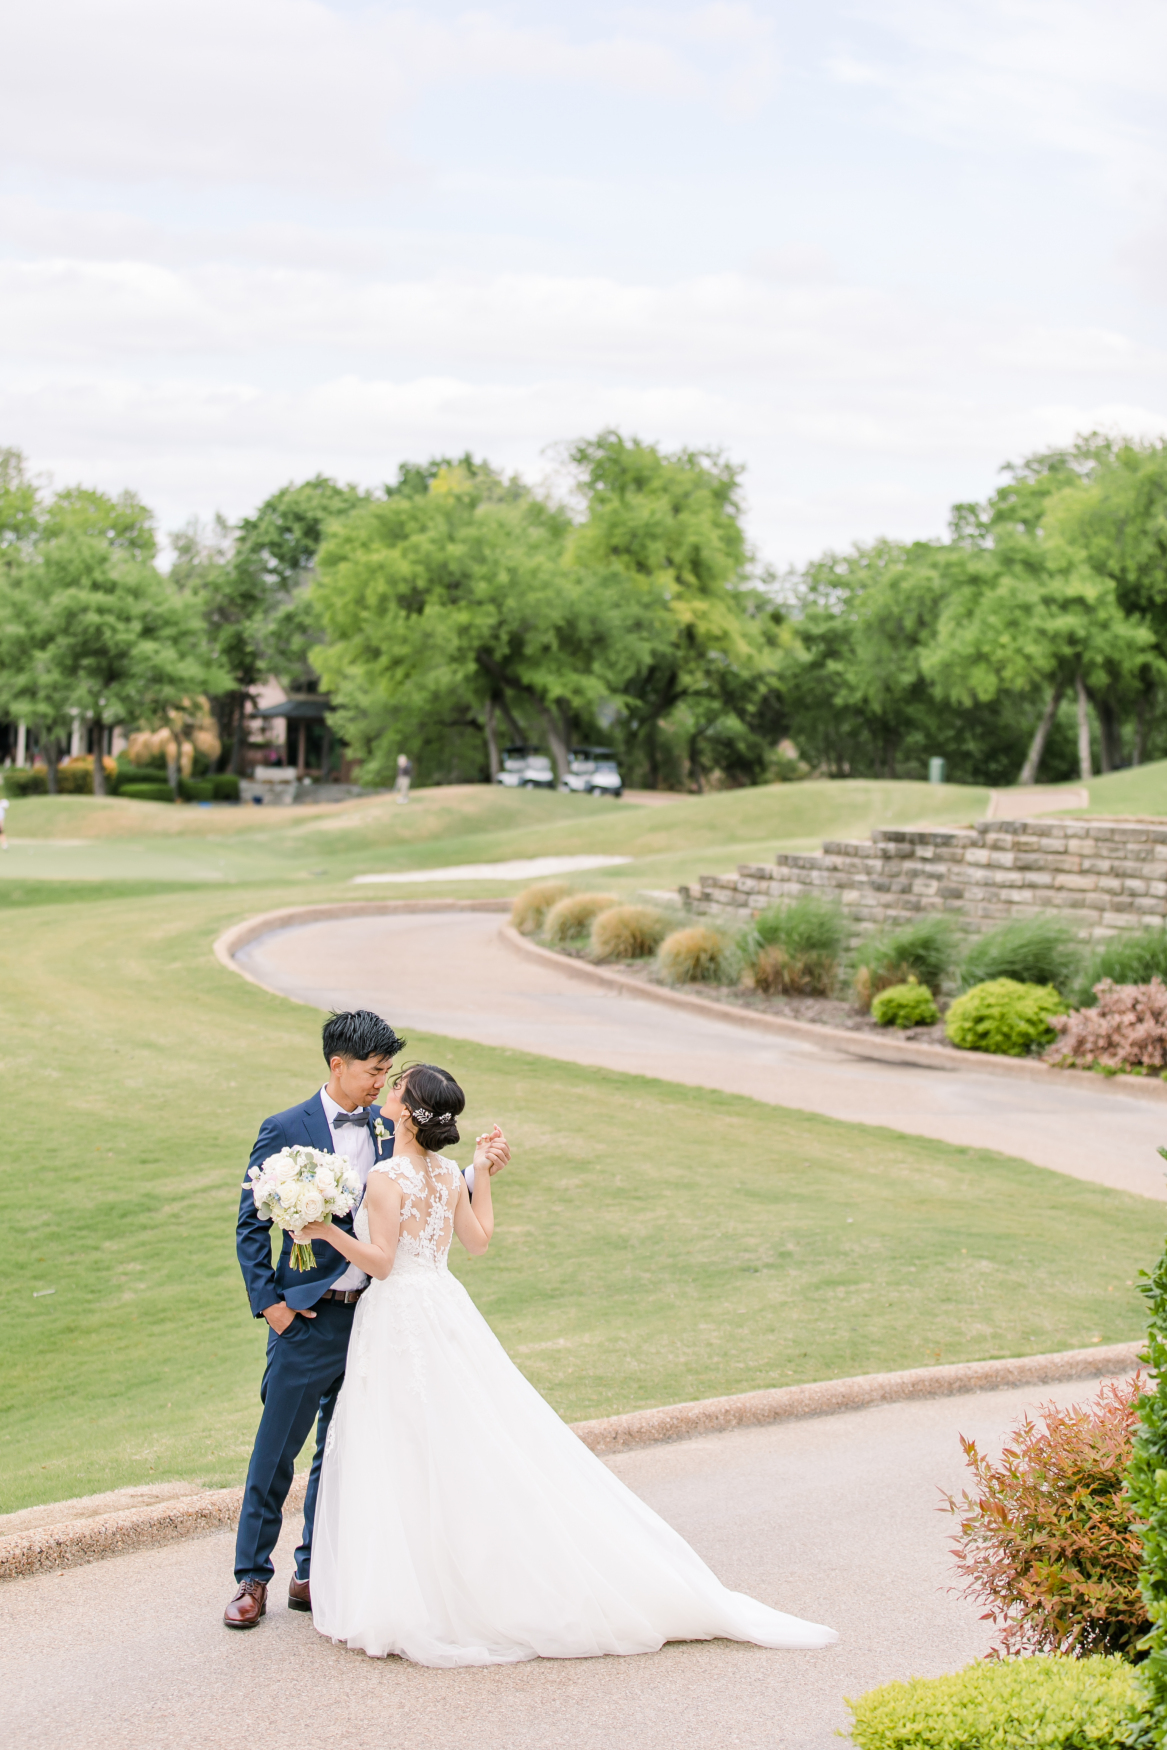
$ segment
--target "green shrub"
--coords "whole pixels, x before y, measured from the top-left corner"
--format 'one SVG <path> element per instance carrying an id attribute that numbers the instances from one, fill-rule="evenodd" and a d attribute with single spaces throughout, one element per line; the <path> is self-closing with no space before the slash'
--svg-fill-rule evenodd
<path id="1" fill-rule="evenodd" d="M 1054 1040 L 1054 1031 L 1049 1024 L 1050 1016 L 1066 1013 L 1067 1003 L 1053 986 L 1026 985 L 1005 977 L 980 984 L 957 998 L 948 1010 L 945 1025 L 947 1036 L 953 1044 L 964 1049 L 1002 1055 L 1021 1056 Z"/>
<path id="2" fill-rule="evenodd" d="M 854 988 L 859 1005 L 868 1010 L 874 997 L 882 989 L 908 982 L 912 977 L 938 995 L 955 969 L 959 957 L 960 937 L 954 920 L 946 914 L 926 914 L 908 924 L 870 936 L 860 946 L 854 958 Z"/>
<path id="3" fill-rule="evenodd" d="M 591 945 L 594 955 L 600 960 L 645 958 L 655 953 L 671 927 L 671 921 L 664 913 L 651 907 L 639 905 L 614 905 L 595 916 L 591 931 Z"/>
<path id="4" fill-rule="evenodd" d="M 1132 1514 L 1141 1528 L 1142 1560 L 1139 1577 L 1140 1588 L 1150 1628 L 1141 1646 L 1146 1656 L 1139 1670 L 1147 1690 L 1148 1717 L 1145 1743 L 1160 1747 L 1167 1737 L 1167 1489 L 1164 1485 L 1167 1480 L 1167 1249 L 1161 1253 L 1152 1272 L 1141 1271 L 1139 1290 L 1147 1302 L 1149 1321 L 1145 1358 L 1150 1370 L 1148 1388 L 1138 1400 L 1137 1413 L 1141 1426 L 1135 1438 L 1127 1478 Z"/>
<path id="5" fill-rule="evenodd" d="M 1095 987 L 1106 979 L 1117 985 L 1147 985 L 1156 977 L 1167 984 L 1167 925 L 1153 925 L 1140 930 L 1115 936 L 1095 948 L 1073 994 L 1075 1008 L 1088 1008 L 1096 1002 Z"/>
<path id="6" fill-rule="evenodd" d="M 43 765 L 30 768 L 11 768 L 5 771 L 4 776 L 5 793 L 9 799 L 19 799 L 47 793 L 47 773 Z"/>
<path id="7" fill-rule="evenodd" d="M 1067 996 L 1076 987 L 1086 955 L 1085 945 L 1079 938 L 1073 925 L 1063 918 L 1050 915 L 1010 921 L 974 940 L 961 961 L 959 981 L 961 991 L 1000 978 L 1008 978 L 1023 984 L 1051 985 Z"/>
<path id="8" fill-rule="evenodd" d="M 878 993 L 873 1000 L 870 1013 L 880 1026 L 894 1025 L 900 1028 L 933 1025 L 940 1017 L 930 989 L 916 980 L 903 984 L 891 986 Z"/>
<path id="9" fill-rule="evenodd" d="M 1047 1404 L 1040 1407 L 1041 1428 L 1026 1416 L 1007 1437 L 997 1463 L 982 1454 L 972 1439 L 960 1438 L 974 1480 L 959 1502 L 948 1496 L 949 1510 L 960 1519 L 955 1558 L 965 1597 L 986 1608 L 984 1616 L 1000 1630 L 999 1653 L 1118 1654 L 1132 1660 L 1149 1625 L 1139 1586 L 1141 1546 L 1137 1517 L 1124 1485 L 1132 1454 L 1142 1378 L 1105 1384 L 1091 1403 L 1063 1408 Z"/>
<path id="10" fill-rule="evenodd" d="M 854 1716 L 852 1737 L 859 1750 L 1047 1750 L 1115 1750 L 1137 1726 L 1143 1703 L 1143 1687 L 1131 1666 L 1119 1658 L 1100 1655 L 1080 1659 L 1048 1656 L 973 1664 L 952 1675 L 889 1683 L 848 1704 Z"/>
<path id="11" fill-rule="evenodd" d="M 93 777 L 94 755 L 76 755 L 58 765 L 58 793 L 72 795 L 93 795 Z M 103 766 L 107 793 L 113 793 L 117 787 L 118 769 L 117 762 L 108 756 L 103 756 Z"/>
<path id="12" fill-rule="evenodd" d="M 547 914 L 558 901 L 570 893 L 570 886 L 564 882 L 547 882 L 532 886 L 522 891 L 513 901 L 511 913 L 511 923 L 516 930 L 525 935 L 536 935 L 542 928 Z"/>
<path id="13" fill-rule="evenodd" d="M 213 776 L 213 799 L 218 802 L 238 802 L 240 798 L 240 778 L 234 773 L 220 773 Z"/>
<path id="14" fill-rule="evenodd" d="M 127 799 L 146 802 L 171 803 L 174 799 L 169 784 L 141 783 L 122 786 L 119 790 L 119 795 Z"/>
<path id="15" fill-rule="evenodd" d="M 604 910 L 617 904 L 615 895 L 584 893 L 567 895 L 552 906 L 544 921 L 543 932 L 546 940 L 554 947 L 563 947 L 587 935 L 595 918 Z"/>
<path id="16" fill-rule="evenodd" d="M 737 966 L 733 946 L 725 936 L 709 925 L 698 924 L 684 927 L 671 933 L 661 945 L 658 956 L 659 969 L 666 982 L 676 985 L 697 982 L 729 983 L 736 974 Z"/>
<path id="17" fill-rule="evenodd" d="M 214 800 L 214 783 L 212 779 L 179 778 L 179 796 L 183 801 L 195 803 L 200 802 L 210 802 Z"/>

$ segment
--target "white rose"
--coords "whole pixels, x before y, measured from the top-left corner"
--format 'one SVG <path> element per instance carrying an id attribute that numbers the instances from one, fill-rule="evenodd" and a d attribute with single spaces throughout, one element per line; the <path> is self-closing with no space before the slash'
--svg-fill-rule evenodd
<path id="1" fill-rule="evenodd" d="M 269 1170 L 272 1178 L 277 1184 L 282 1185 L 297 1177 L 298 1169 L 295 1161 L 285 1155 L 281 1155 L 274 1158 L 269 1164 Z"/>
<path id="2" fill-rule="evenodd" d="M 337 1189 L 337 1183 L 335 1175 L 331 1168 L 323 1166 L 317 1169 L 315 1180 L 317 1190 L 326 1197 L 331 1197 Z"/>
<path id="3" fill-rule="evenodd" d="M 308 1189 L 305 1193 L 299 1204 L 306 1222 L 315 1222 L 321 1219 L 325 1210 L 325 1201 L 318 1191 Z"/>

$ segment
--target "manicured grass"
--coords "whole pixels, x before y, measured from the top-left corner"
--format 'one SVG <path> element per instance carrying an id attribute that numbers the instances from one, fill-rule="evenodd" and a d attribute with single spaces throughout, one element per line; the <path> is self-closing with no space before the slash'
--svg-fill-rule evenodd
<path id="1" fill-rule="evenodd" d="M 410 1051 L 450 1065 L 469 1090 L 466 1135 L 496 1117 L 512 1136 L 516 1160 L 499 1185 L 500 1234 L 488 1258 L 456 1266 L 517 1362 L 568 1418 L 813 1378 L 1123 1340 L 1141 1329 L 1133 1278 L 1160 1250 L 1162 1207 L 1008 1159 L 697 1090 L 467 1044 L 413 1036 Z M 318 1014 L 260 991 L 217 966 L 209 951 L 216 931 L 250 910 L 304 896 L 294 886 L 251 895 L 222 888 L 22 909 L 18 926 L 0 935 L 0 1081 L 5 1107 L 4 1194 L 9 1260 L 0 1280 L 6 1342 L 0 1406 L 0 1510 L 137 1481 L 181 1476 L 221 1484 L 241 1478 L 254 1430 L 265 1328 L 250 1319 L 233 1251 L 234 1214 L 244 1163 L 261 1117 L 307 1095 L 322 1080 Z"/>
<path id="2" fill-rule="evenodd" d="M 1084 812 L 1094 815 L 1130 815 L 1167 817 L 1167 761 L 1159 761 L 1152 764 L 1131 768 L 1090 780 L 1087 786 L 1090 797 L 1090 808 Z"/>
<path id="3" fill-rule="evenodd" d="M 843 781 L 771 786 L 675 800 L 652 807 L 553 793 L 512 792 L 481 784 L 418 792 L 404 809 L 387 796 L 313 809 L 195 808 L 84 798 L 35 798 L 13 804 L 8 817 L 12 848 L 0 862 L 0 879 L 167 879 L 211 882 L 346 883 L 359 873 L 400 871 L 549 855 L 617 854 L 634 860 L 603 878 L 619 891 L 674 886 L 708 871 L 771 858 L 778 847 L 815 849 L 825 836 L 865 836 L 875 824 L 964 823 L 984 813 L 986 790 L 914 783 Z M 490 892 L 478 882 L 466 891 Z"/>

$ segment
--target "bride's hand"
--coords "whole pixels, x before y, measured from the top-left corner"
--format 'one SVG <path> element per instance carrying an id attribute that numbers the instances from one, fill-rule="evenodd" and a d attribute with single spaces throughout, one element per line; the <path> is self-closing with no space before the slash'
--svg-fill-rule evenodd
<path id="1" fill-rule="evenodd" d="M 499 1126 L 495 1124 L 490 1132 L 477 1138 L 473 1164 L 477 1173 L 485 1168 L 489 1176 L 493 1176 L 505 1167 L 510 1157 L 509 1146 Z"/>
<path id="2" fill-rule="evenodd" d="M 330 1233 L 330 1226 L 320 1222 L 307 1223 L 301 1230 L 294 1232 L 292 1237 L 295 1244 L 306 1244 L 316 1239 L 327 1240 Z"/>

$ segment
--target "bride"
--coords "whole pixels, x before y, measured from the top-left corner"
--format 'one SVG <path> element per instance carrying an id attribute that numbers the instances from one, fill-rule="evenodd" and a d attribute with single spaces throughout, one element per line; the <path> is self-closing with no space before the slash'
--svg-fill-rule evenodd
<path id="1" fill-rule="evenodd" d="M 535 1658 L 645 1653 L 668 1641 L 725 1637 L 775 1648 L 818 1649 L 837 1639 L 833 1631 L 779 1612 L 723 1586 L 689 1546 L 584 1446 L 514 1366 L 446 1262 L 454 1234 L 472 1256 L 486 1253 L 494 1229 L 488 1137 L 476 1147 L 473 1206 L 457 1163 L 436 1151 L 457 1142 L 464 1094 L 447 1071 L 419 1064 L 406 1070 L 383 1099 L 382 1115 L 395 1123 L 393 1155 L 373 1167 L 352 1238 L 332 1225 L 309 1224 L 297 1239 L 324 1238 L 373 1279 L 357 1308 L 343 1387 L 327 1439 L 313 1545 L 311 1589 L 315 1626 L 325 1635 L 376 1656 L 395 1654 L 429 1666 L 487 1665 Z"/>

